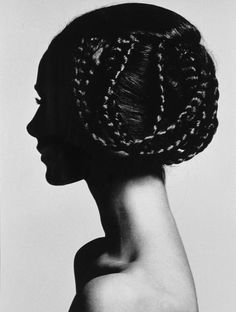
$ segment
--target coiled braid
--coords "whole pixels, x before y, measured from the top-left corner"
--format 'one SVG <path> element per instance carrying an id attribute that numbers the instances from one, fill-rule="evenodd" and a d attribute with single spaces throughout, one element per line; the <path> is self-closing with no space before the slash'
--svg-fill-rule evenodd
<path id="1" fill-rule="evenodd" d="M 122 119 L 120 113 L 119 108 L 116 104 L 114 97 L 113 89 L 120 75 L 125 68 L 128 61 L 128 58 L 134 48 L 135 43 L 135 39 L 132 35 L 125 38 L 117 38 L 113 41 L 112 45 L 108 47 L 105 40 L 100 40 L 96 37 L 90 38 L 82 38 L 74 54 L 74 64 L 73 91 L 75 96 L 75 100 L 78 108 L 79 116 L 83 123 L 84 128 L 90 133 L 94 140 L 98 142 L 103 146 L 108 147 L 115 151 L 119 151 L 122 147 L 124 153 L 126 153 L 127 147 L 131 146 L 132 140 L 128 136 Z M 88 94 L 88 86 L 93 78 L 96 70 L 100 63 L 99 59 L 105 49 L 109 51 L 109 56 L 106 60 L 106 64 L 102 64 L 106 67 L 109 84 L 96 113 L 98 118 L 90 123 L 89 120 L 91 116 L 92 108 L 86 95 Z M 103 136 L 97 134 L 94 129 L 96 124 L 99 124 L 103 131 Z M 92 60 L 96 53 L 100 55 L 95 59 L 94 63 Z M 94 55 L 94 51 L 99 47 L 99 48 Z M 97 43 L 92 46 L 91 43 Z"/>
<path id="2" fill-rule="evenodd" d="M 161 115 L 158 116 L 157 125 L 154 126 L 154 134 L 144 139 L 141 153 L 145 154 L 160 154 L 162 162 L 168 165 L 181 162 L 190 159 L 205 148 L 210 142 L 216 130 L 218 123 L 216 116 L 217 110 L 217 101 L 219 97 L 218 84 L 215 75 L 215 70 L 213 64 L 209 58 L 208 54 L 205 54 L 205 60 L 203 60 L 198 48 L 195 52 L 193 48 L 180 45 L 176 48 L 180 61 L 180 68 L 183 74 L 184 82 L 183 86 L 186 91 L 186 105 L 180 113 L 175 122 L 169 124 L 157 131 L 158 124 L 162 119 Z M 148 141 L 149 145 L 149 149 L 145 150 L 145 145 Z"/>
<path id="3" fill-rule="evenodd" d="M 210 143 L 218 125 L 217 116 L 217 102 L 219 97 L 218 84 L 215 74 L 214 65 L 209 55 L 201 44 L 175 43 L 159 34 L 138 31 L 129 33 L 128 35 L 116 38 L 109 43 L 105 39 L 93 38 L 82 38 L 74 57 L 74 65 L 75 71 L 73 79 L 75 100 L 78 107 L 79 115 L 84 127 L 93 139 L 109 151 L 125 155 L 156 155 L 162 164 L 176 164 L 191 158 L 201 151 Z M 155 52 L 155 64 L 159 98 L 158 111 L 152 133 L 140 139 L 131 139 L 121 115 L 120 107 L 116 103 L 113 90 L 119 79 L 120 74 L 124 71 L 135 46 L 147 41 L 151 43 Z M 183 103 L 178 115 L 174 121 L 169 122 L 166 107 L 166 101 L 168 66 L 167 55 L 171 52 L 178 60 L 178 70 L 182 77 Z M 94 116 L 92 106 L 87 95 L 91 92 L 88 87 L 96 75 L 99 66 L 105 68 L 108 86 L 100 104 L 96 111 L 96 120 Z M 96 126 L 100 126 L 102 130 L 99 135 L 96 131 Z M 103 54 L 108 56 L 102 61 Z"/>
<path id="4" fill-rule="evenodd" d="M 113 90 L 121 73 L 123 72 L 128 61 L 129 56 L 134 48 L 135 43 L 134 38 L 131 36 L 127 38 L 118 38 L 112 45 L 110 51 L 110 56 L 107 61 L 108 69 L 109 81 L 109 85 L 106 92 L 104 96 L 104 100 L 101 106 L 101 117 L 106 116 L 107 126 L 113 129 L 114 142 L 116 143 L 116 146 L 111 146 L 117 150 L 121 148 L 125 149 L 133 142 L 129 138 L 123 121 L 120 114 L 120 110 L 115 100 Z M 120 61 L 117 65 L 117 61 L 120 57 Z"/>

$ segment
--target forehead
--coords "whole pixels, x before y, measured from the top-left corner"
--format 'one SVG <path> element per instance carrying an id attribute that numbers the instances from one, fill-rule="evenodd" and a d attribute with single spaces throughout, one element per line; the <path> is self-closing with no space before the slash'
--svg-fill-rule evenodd
<path id="1" fill-rule="evenodd" d="M 72 87 L 70 76 L 69 69 L 70 58 L 64 58 L 63 55 L 58 55 L 47 50 L 40 61 L 38 68 L 37 78 L 36 83 L 34 87 L 42 101 L 43 110 L 46 115 L 48 119 L 53 124 L 57 123 L 57 127 L 64 132 L 63 128 L 67 122 L 72 120 L 74 111 L 76 110 L 76 106 L 74 105 Z"/>
<path id="2" fill-rule="evenodd" d="M 37 77 L 35 85 L 35 89 L 39 95 L 44 95 L 49 92 L 53 90 L 61 90 L 60 86 L 65 85 L 67 80 L 68 75 L 67 73 L 69 66 L 69 60 L 66 60 L 54 50 L 47 50 L 44 54 L 39 63 Z M 65 66 L 66 61 L 68 64 Z"/>
<path id="3" fill-rule="evenodd" d="M 46 90 L 49 86 L 49 83 L 52 82 L 53 78 L 53 67 L 51 63 L 51 59 L 49 54 L 50 53 L 46 52 L 45 53 L 40 61 L 38 68 L 38 70 L 36 82 L 34 87 L 36 91 L 37 91 L 39 95 L 43 95 L 46 91 Z"/>

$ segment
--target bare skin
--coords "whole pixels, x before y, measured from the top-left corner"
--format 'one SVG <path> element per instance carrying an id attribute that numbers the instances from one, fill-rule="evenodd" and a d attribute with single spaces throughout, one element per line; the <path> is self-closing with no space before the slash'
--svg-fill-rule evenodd
<path id="1" fill-rule="evenodd" d="M 87 182 L 89 188 L 97 203 L 106 237 L 92 241 L 80 249 L 75 258 L 75 271 L 77 290 L 77 294 L 69 312 L 79 311 L 84 312 L 134 312 L 144 311 L 149 312 L 197 312 L 198 308 L 194 284 L 191 272 L 183 245 L 174 219 L 169 206 L 165 186 L 159 176 L 150 173 L 134 174 L 119 174 L 119 168 L 111 169 L 111 164 L 101 163 L 92 165 Z"/>

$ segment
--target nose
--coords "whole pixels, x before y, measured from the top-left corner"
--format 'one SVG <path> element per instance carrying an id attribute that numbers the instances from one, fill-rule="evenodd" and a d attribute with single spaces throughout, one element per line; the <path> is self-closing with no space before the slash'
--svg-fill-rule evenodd
<path id="1" fill-rule="evenodd" d="M 39 134 L 38 135 L 39 130 L 39 126 L 38 122 L 39 118 L 39 109 L 41 108 L 39 108 L 32 119 L 28 124 L 26 127 L 27 132 L 32 136 L 37 138 Z"/>
<path id="2" fill-rule="evenodd" d="M 55 115 L 55 111 L 51 108 L 50 109 L 45 106 L 47 105 L 40 105 L 34 116 L 31 121 L 30 121 L 26 127 L 27 132 L 32 136 L 38 139 L 50 136 L 50 137 L 59 135 L 60 129 L 57 125 L 58 125 L 58 121 Z"/>
<path id="3" fill-rule="evenodd" d="M 32 125 L 32 121 L 28 123 L 26 127 L 27 132 L 32 136 L 34 136 L 33 133 L 31 123 Z"/>
<path id="4" fill-rule="evenodd" d="M 31 130 L 33 129 L 32 124 L 33 119 L 27 124 L 26 128 L 27 132 L 32 136 L 35 136 L 33 131 Z"/>

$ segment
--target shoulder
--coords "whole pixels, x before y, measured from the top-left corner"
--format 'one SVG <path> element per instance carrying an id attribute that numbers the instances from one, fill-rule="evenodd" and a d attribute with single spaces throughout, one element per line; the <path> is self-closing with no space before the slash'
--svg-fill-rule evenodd
<path id="1" fill-rule="evenodd" d="M 144 312 L 142 311 L 151 312 L 197 312 L 198 310 L 185 301 L 178 300 L 167 292 L 162 291 L 158 291 L 149 285 L 141 283 L 125 273 L 117 273 L 95 278 L 86 284 L 82 292 L 84 312 L 112 312 Z"/>
<path id="2" fill-rule="evenodd" d="M 87 310 L 93 312 L 122 311 L 129 308 L 129 311 L 132 312 L 131 306 L 135 303 L 136 294 L 135 290 L 131 285 L 130 281 L 125 274 L 121 273 L 116 273 L 103 276 L 100 276 L 89 281 L 85 286 L 82 292 L 82 296 L 84 299 L 85 305 L 89 309 Z"/>

